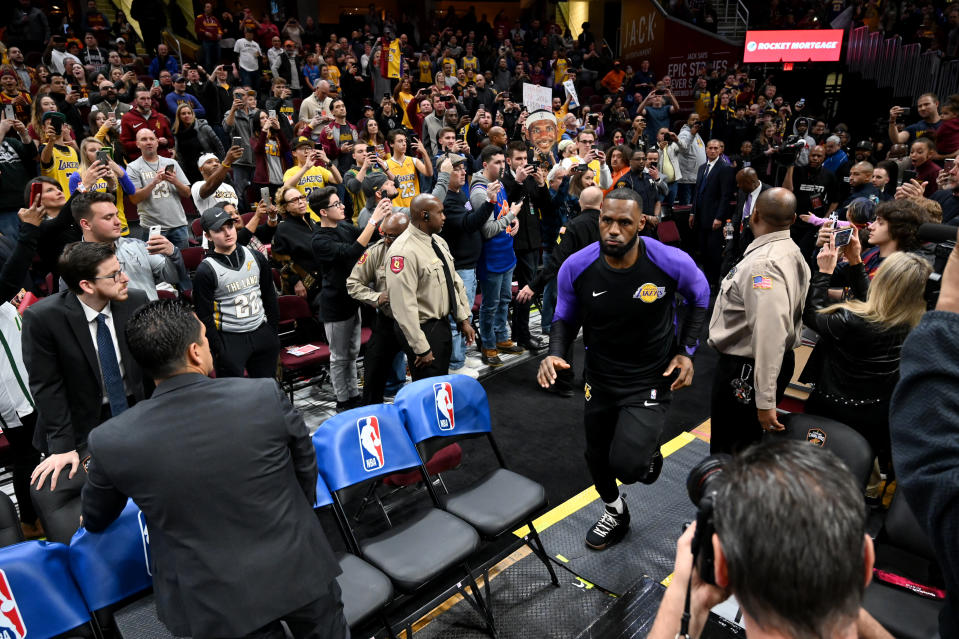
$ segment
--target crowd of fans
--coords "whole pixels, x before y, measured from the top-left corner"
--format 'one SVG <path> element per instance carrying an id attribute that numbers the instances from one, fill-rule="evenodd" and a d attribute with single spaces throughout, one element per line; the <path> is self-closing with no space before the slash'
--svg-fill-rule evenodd
<path id="1" fill-rule="evenodd" d="M 470 300 L 483 293 L 478 319 L 481 363 L 498 367 L 501 354 L 542 351 L 546 344 L 529 330 L 529 307 L 536 302 L 544 335 L 549 332 L 556 292 L 557 244 L 576 217 L 602 208 L 602 194 L 624 187 L 640 194 L 649 236 L 673 221 L 713 286 L 737 263 L 750 239 L 748 218 L 754 193 L 779 185 L 795 193 L 797 221 L 790 231 L 814 272 L 803 321 L 822 337 L 803 378 L 816 385 L 809 405 L 862 431 L 878 453 L 877 471 L 867 496 L 879 504 L 881 474 L 890 472 L 889 397 L 898 377 L 900 347 L 930 302 L 924 285 L 935 263 L 936 246 L 920 242 L 916 231 L 925 221 L 959 225 L 959 96 L 920 95 L 913 104 L 890 105 L 887 126 L 829 121 L 800 91 L 740 66 L 698 77 L 691 111 L 680 105 L 654 59 L 627 66 L 586 29 L 575 39 L 552 23 L 449 13 L 427 29 L 371 7 L 363 27 L 348 33 L 291 18 L 283 23 L 245 9 L 229 14 L 208 1 L 194 23 L 200 42 L 196 59 L 174 56 L 164 42 L 140 42 L 121 14 L 111 22 L 89 1 L 83 14 L 55 29 L 32 0 L 19 0 L 4 36 L 0 72 L 0 250 L 6 299 L 48 295 L 63 287 L 90 296 L 82 281 L 109 279 L 156 298 L 163 293 L 193 297 L 210 339 L 218 375 L 273 375 L 276 356 L 277 293 L 306 299 L 330 344 L 333 388 L 339 410 L 377 399 L 358 394 L 359 326 L 390 310 L 380 282 L 347 282 L 378 241 L 388 245 L 405 232 L 413 198 L 429 192 L 445 205 L 446 226 L 441 231 Z M 45 410 L 23 387 L 27 377 L 34 393 L 50 390 L 28 363 L 12 355 L 3 384 L 21 389 L 28 400 L 0 407 L 17 462 L 16 483 L 24 530 L 30 537 L 42 534 L 25 485 L 39 457 L 31 444 L 33 425 Z M 853 18 L 955 54 L 959 11 L 912 3 L 884 6 L 856 3 Z M 763 21 L 773 26 L 821 26 L 847 8 L 846 3 L 773 3 Z M 60 256 L 66 246 L 81 241 L 111 243 L 121 270 L 87 278 Z M 224 274 L 244 265 L 257 279 L 230 283 L 245 296 L 231 311 L 216 296 Z M 479 362 L 467 356 L 465 336 L 454 336 L 448 372 L 476 375 Z M 536 109 L 523 104 L 524 83 L 552 88 L 551 109 Z M 208 246 L 210 258 L 191 274 L 181 251 L 195 245 Z M 708 4 L 679 1 L 672 11 L 688 11 L 691 20 L 713 20 Z M 4 315 L 3 338 L 20 343 L 19 322 Z M 404 383 L 406 365 L 398 355 L 391 385 Z M 683 226 L 706 215 L 708 221 L 687 238 Z M 707 204 L 702 194 L 708 176 L 718 195 Z M 224 323 L 224 311 L 257 322 Z M 834 233 L 849 228 L 845 245 L 837 246 Z M 64 452 L 44 443 L 37 448 L 54 456 Z M 562 85 L 572 79 L 578 103 Z M 234 340 L 230 332 L 257 336 Z"/>
<path id="2" fill-rule="evenodd" d="M 959 10 L 954 3 L 938 1 L 916 2 L 912 1 L 884 2 L 873 0 L 834 0 L 826 2 L 816 0 L 768 1 L 744 0 L 742 4 L 748 12 L 748 29 L 823 29 L 866 26 L 870 32 L 881 32 L 887 37 L 899 36 L 905 44 L 919 43 L 923 49 L 951 59 L 959 56 Z M 725 3 L 706 0 L 670 0 L 667 4 L 670 15 L 717 33 L 721 15 L 726 9 Z"/>

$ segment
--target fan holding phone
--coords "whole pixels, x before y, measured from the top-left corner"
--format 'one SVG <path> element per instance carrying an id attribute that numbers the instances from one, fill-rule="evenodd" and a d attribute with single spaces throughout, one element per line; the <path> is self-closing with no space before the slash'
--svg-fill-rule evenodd
<path id="1" fill-rule="evenodd" d="M 129 228 L 125 217 L 123 195 L 132 195 L 137 189 L 128 176 L 125 170 L 112 159 L 112 147 L 104 146 L 95 138 L 86 138 L 80 144 L 80 170 L 69 177 L 69 192 L 106 192 L 114 196 L 122 229 L 122 235 L 129 235 Z"/>

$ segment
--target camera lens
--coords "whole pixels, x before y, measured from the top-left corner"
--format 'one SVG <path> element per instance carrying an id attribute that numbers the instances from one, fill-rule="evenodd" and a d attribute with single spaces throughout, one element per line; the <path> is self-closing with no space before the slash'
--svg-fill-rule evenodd
<path id="1" fill-rule="evenodd" d="M 731 456 L 723 453 L 706 457 L 690 471 L 686 485 L 688 494 L 693 504 L 698 507 L 703 496 L 715 490 L 714 480 L 720 476 L 724 468 L 731 460 Z"/>

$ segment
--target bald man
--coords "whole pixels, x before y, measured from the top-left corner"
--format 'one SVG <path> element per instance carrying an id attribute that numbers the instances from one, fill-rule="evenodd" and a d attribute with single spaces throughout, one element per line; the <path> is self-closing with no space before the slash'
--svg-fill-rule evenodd
<path id="1" fill-rule="evenodd" d="M 800 345 L 802 311 L 810 279 L 810 271 L 798 247 L 790 238 L 790 228 L 795 220 L 796 197 L 785 188 L 772 188 L 760 194 L 748 218 L 748 224 L 755 238 L 746 249 L 743 258 L 722 278 L 709 328 L 709 343 L 720 353 L 711 396 L 711 452 L 732 453 L 760 440 L 764 431 L 784 429 L 777 419 L 776 408 L 792 376 L 794 361 L 793 350 Z"/>
<path id="2" fill-rule="evenodd" d="M 726 237 L 723 252 L 723 258 L 720 270 L 720 277 L 724 277 L 730 270 L 742 257 L 754 237 L 750 228 L 748 221 L 759 195 L 773 187 L 762 182 L 753 168 L 747 167 L 736 173 L 736 183 L 738 187 L 737 202 L 731 219 L 732 225 L 732 238 Z"/>
<path id="3" fill-rule="evenodd" d="M 382 403 L 391 367 L 398 355 L 403 352 L 403 344 L 399 336 L 391 308 L 386 284 L 387 254 L 394 241 L 408 228 L 409 218 L 406 213 L 393 211 L 381 223 L 379 229 L 381 239 L 370 246 L 358 260 L 347 280 L 347 289 L 351 297 L 359 302 L 373 307 L 376 311 L 371 339 L 367 345 L 365 357 L 365 379 L 363 397 L 363 405 Z M 405 379 L 405 360 L 401 379 Z"/>
<path id="4" fill-rule="evenodd" d="M 503 127 L 497 126 L 492 126 L 488 132 L 488 136 L 490 143 L 504 149 L 507 147 L 508 143 L 507 131 Z"/>
<path id="5" fill-rule="evenodd" d="M 434 195 L 420 194 L 413 198 L 410 207 L 410 225 L 393 243 L 387 253 L 387 266 L 385 271 L 386 291 L 397 326 L 397 336 L 406 353 L 413 380 L 447 374 L 452 350 L 452 335 L 448 318 L 452 314 L 458 329 L 465 337 L 468 345 L 473 343 L 474 332 L 469 320 L 472 300 L 468 300 L 463 282 L 454 269 L 454 261 L 445 240 L 438 235 L 445 221 L 443 205 Z"/>
<path id="6" fill-rule="evenodd" d="M 871 200 L 878 205 L 879 201 L 884 201 L 889 198 L 871 183 L 874 167 L 870 162 L 863 161 L 855 164 L 849 170 L 849 194 L 838 207 L 837 212 L 840 220 L 847 220 L 846 213 L 849 206 L 855 199 L 864 198 Z"/>

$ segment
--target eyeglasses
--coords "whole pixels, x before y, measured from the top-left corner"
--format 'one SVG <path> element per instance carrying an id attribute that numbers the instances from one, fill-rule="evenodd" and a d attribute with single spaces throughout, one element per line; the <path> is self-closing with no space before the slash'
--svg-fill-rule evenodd
<path id="1" fill-rule="evenodd" d="M 115 283 L 119 283 L 122 276 L 124 272 L 124 268 L 121 263 L 120 269 L 118 269 L 115 273 L 103 276 L 97 276 L 90 278 L 91 280 L 108 279 L 112 279 Z"/>
<path id="2" fill-rule="evenodd" d="M 303 195 L 288 199 L 284 202 L 287 204 L 291 204 L 299 202 L 304 201 L 307 199 Z"/>
<path id="3" fill-rule="evenodd" d="M 326 209 L 330 209 L 341 208 L 339 207 L 345 208 L 345 204 L 342 202 L 338 202 L 334 203 L 331 203 L 327 205 Z"/>

